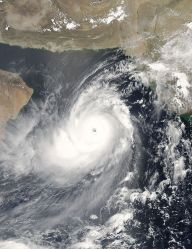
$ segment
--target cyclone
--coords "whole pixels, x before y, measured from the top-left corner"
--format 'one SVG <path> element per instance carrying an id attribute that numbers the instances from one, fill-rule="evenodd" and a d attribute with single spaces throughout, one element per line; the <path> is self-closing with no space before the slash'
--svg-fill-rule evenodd
<path id="1" fill-rule="evenodd" d="M 119 164 L 124 156 L 131 154 L 131 149 L 133 142 L 133 128 L 128 107 L 122 102 L 120 95 L 115 88 L 105 85 L 98 84 L 96 85 L 89 85 L 79 96 L 75 97 L 73 102 L 67 115 L 53 134 L 52 142 L 43 146 L 45 150 L 46 162 L 48 169 L 58 171 L 61 177 L 62 184 L 66 183 L 70 184 L 76 181 L 80 180 L 80 178 L 91 172 L 101 171 L 107 168 L 113 167 L 115 164 Z"/>

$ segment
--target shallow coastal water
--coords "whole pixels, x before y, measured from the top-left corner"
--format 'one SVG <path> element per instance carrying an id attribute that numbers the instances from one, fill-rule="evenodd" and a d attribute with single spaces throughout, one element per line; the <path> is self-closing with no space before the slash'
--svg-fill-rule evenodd
<path id="1" fill-rule="evenodd" d="M 0 161 L 1 178 L 0 183 L 0 245 L 4 248 L 32 249 L 41 248 L 120 248 L 156 248 L 191 248 L 191 201 L 191 128 L 189 124 L 184 124 L 179 117 L 162 108 L 158 103 L 155 93 L 133 77 L 130 68 L 132 62 L 131 58 L 127 57 L 119 50 L 114 50 L 67 52 L 59 54 L 40 50 L 24 49 L 0 45 L 0 69 L 19 73 L 24 80 L 34 91 L 31 99 L 16 119 L 9 122 L 7 126 L 5 139 L 1 142 Z"/>

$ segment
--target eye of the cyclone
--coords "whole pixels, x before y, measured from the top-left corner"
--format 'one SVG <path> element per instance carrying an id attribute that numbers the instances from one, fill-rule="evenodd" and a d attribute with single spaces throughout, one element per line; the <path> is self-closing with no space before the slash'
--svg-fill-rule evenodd
<path id="1" fill-rule="evenodd" d="M 103 114 L 102 113 L 98 114 L 93 114 L 93 115 L 88 113 L 88 114 L 76 120 L 75 126 L 71 127 L 73 129 L 71 130 L 70 131 L 70 136 L 74 144 L 78 150 L 78 151 L 87 153 L 92 152 L 100 152 L 108 150 L 111 145 L 112 141 L 112 139 L 115 139 L 115 132 L 114 128 L 116 125 L 116 120 L 109 115 Z"/>

